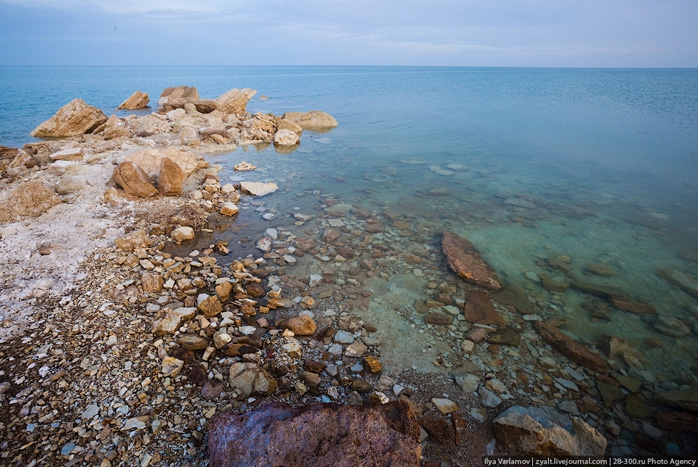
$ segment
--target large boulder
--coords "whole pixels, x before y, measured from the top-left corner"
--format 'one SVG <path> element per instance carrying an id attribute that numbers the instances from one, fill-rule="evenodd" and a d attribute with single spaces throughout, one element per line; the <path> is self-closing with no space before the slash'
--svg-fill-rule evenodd
<path id="1" fill-rule="evenodd" d="M 565 457 L 580 456 L 603 457 L 607 446 L 607 440 L 596 430 L 577 417 L 571 417 L 563 415 L 548 407 L 529 407 L 515 406 L 506 410 L 493 420 L 493 429 L 498 442 L 507 448 L 513 455 L 526 456 L 552 456 Z"/>
<path id="2" fill-rule="evenodd" d="M 147 174 L 136 164 L 130 161 L 126 161 L 114 167 L 113 178 L 115 183 L 122 188 L 127 194 L 138 197 L 144 198 L 151 197 L 159 193 L 151 182 Z"/>
<path id="3" fill-rule="evenodd" d="M 221 95 L 216 101 L 218 105 L 218 109 L 223 112 L 230 114 L 246 113 L 246 106 L 249 100 L 258 92 L 249 88 L 239 89 L 234 88 Z"/>
<path id="4" fill-rule="evenodd" d="M 482 258 L 470 241 L 450 231 L 444 231 L 442 239 L 442 248 L 447 260 L 449 267 L 461 278 L 475 285 L 488 289 L 496 291 L 500 290 L 502 287 L 496 274 L 487 264 Z"/>
<path id="5" fill-rule="evenodd" d="M 124 120 L 120 118 L 115 115 L 111 115 L 106 122 L 103 129 L 101 133 L 105 140 L 109 140 L 120 137 L 125 137 L 129 138 L 133 136 L 133 131 L 128 128 Z"/>
<path id="6" fill-rule="evenodd" d="M 185 178 L 184 172 L 178 164 L 168 157 L 164 157 L 161 161 L 158 177 L 158 188 L 161 194 L 167 196 L 177 196 L 181 195 Z"/>
<path id="7" fill-rule="evenodd" d="M 303 129 L 314 131 L 319 131 L 328 130 L 337 126 L 338 125 L 336 119 L 327 113 L 319 110 L 314 110 L 306 113 L 298 112 L 290 112 L 283 115 L 282 118 L 292 122 L 298 125 Z"/>
<path id="8" fill-rule="evenodd" d="M 80 99 L 75 99 L 63 107 L 52 117 L 48 120 L 42 123 L 35 129 L 31 133 L 32 136 L 42 138 L 76 136 L 92 132 L 107 121 L 106 115 L 99 109 L 89 105 Z"/>
<path id="9" fill-rule="evenodd" d="M 141 109 L 146 108 L 149 102 L 149 98 L 148 94 L 140 91 L 135 91 L 130 97 L 117 107 L 117 109 L 132 110 Z"/>
<path id="10" fill-rule="evenodd" d="M 168 158 L 179 166 L 183 173 L 185 179 L 198 168 L 198 161 L 196 155 L 189 151 L 179 148 L 170 147 L 162 149 L 147 149 L 129 155 L 125 160 L 135 163 L 145 171 L 150 177 L 154 177 L 158 176 L 163 159 Z"/>
<path id="11" fill-rule="evenodd" d="M 0 194 L 0 224 L 12 222 L 25 217 L 38 217 L 56 205 L 61 203 L 60 199 L 53 190 L 38 182 L 27 182 L 19 186 L 9 193 L 7 192 Z"/>
<path id="12" fill-rule="evenodd" d="M 561 353 L 577 363 L 597 372 L 603 373 L 607 373 L 609 369 L 605 360 L 598 354 L 593 352 L 582 344 L 574 340 L 559 329 L 551 324 L 541 321 L 537 321 L 534 326 L 545 342 L 549 344 Z"/>
<path id="13" fill-rule="evenodd" d="M 200 100 L 197 87 L 181 86 L 167 88 L 162 92 L 157 104 L 166 108 L 169 102 L 177 100 Z"/>
<path id="14" fill-rule="evenodd" d="M 281 402 L 274 402 L 244 414 L 226 413 L 213 420 L 209 426 L 209 466 L 214 467 L 249 467 L 263 465 L 282 465 L 286 467 L 325 466 L 343 467 L 366 466 L 418 466 L 421 450 L 419 439 L 420 429 L 414 412 L 405 401 L 396 401 L 384 405 L 370 406 L 327 404 L 316 404 L 295 408 Z"/>

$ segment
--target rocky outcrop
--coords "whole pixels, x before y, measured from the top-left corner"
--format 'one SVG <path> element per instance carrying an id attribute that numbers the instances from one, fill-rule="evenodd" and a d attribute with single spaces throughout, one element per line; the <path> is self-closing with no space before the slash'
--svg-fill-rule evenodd
<path id="1" fill-rule="evenodd" d="M 570 359 L 592 370 L 604 373 L 608 372 L 608 366 L 605 360 L 599 355 L 593 352 L 583 345 L 568 336 L 558 328 L 550 324 L 539 321 L 534 324 L 536 329 L 543 339 L 545 341 Z"/>
<path id="2" fill-rule="evenodd" d="M 383 466 L 418 466 L 421 450 L 419 439 L 420 430 L 414 413 L 407 402 L 399 401 L 383 405 L 366 407 L 353 405 L 317 404 L 294 408 L 284 403 L 275 402 L 244 414 L 224 414 L 210 422 L 208 449 L 210 467 L 247 467 L 262 465 L 282 465 L 286 467 L 317 466 L 352 467 L 360 465 Z"/>
<path id="3" fill-rule="evenodd" d="M 127 194 L 138 197 L 145 198 L 155 196 L 158 192 L 151 182 L 147 174 L 136 164 L 130 161 L 125 161 L 114 168 L 113 177 L 115 183 L 122 188 Z"/>
<path id="4" fill-rule="evenodd" d="M 149 100 L 148 93 L 144 93 L 140 91 L 135 91 L 130 97 L 117 107 L 117 109 L 132 110 L 142 109 L 148 106 Z"/>
<path id="5" fill-rule="evenodd" d="M 319 131 L 328 130 L 337 126 L 338 124 L 335 118 L 325 112 L 317 110 L 314 110 L 306 113 L 296 112 L 290 112 L 283 115 L 282 118 L 292 122 L 298 125 L 303 129 L 314 131 Z"/>
<path id="6" fill-rule="evenodd" d="M 75 99 L 63 107 L 50 119 L 40 124 L 36 129 L 31 132 L 32 136 L 40 138 L 65 137 L 76 136 L 92 132 L 107 121 L 107 117 L 101 110 L 87 104 L 82 99 Z"/>
<path id="7" fill-rule="evenodd" d="M 448 262 L 449 267 L 460 277 L 468 282 L 481 287 L 496 291 L 501 289 L 502 287 L 497 276 L 485 262 L 471 243 L 467 239 L 456 234 L 450 231 L 444 231 L 442 239 L 442 248 Z"/>
<path id="8" fill-rule="evenodd" d="M 216 102 L 212 100 L 202 100 L 199 96 L 197 89 L 195 87 L 183 86 L 169 87 L 163 91 L 157 103 L 166 111 L 169 111 L 182 108 L 183 110 L 187 104 L 192 104 L 198 112 L 206 114 L 216 110 L 218 106 Z"/>
<path id="9" fill-rule="evenodd" d="M 583 456 L 602 457 L 605 453 L 607 442 L 605 438 L 596 430 L 577 417 L 568 417 L 548 408 L 514 406 L 508 409 L 493 420 L 493 429 L 498 442 L 505 446 L 512 454 L 522 456 L 558 456 L 562 457 Z"/>
<path id="10" fill-rule="evenodd" d="M 217 106 L 220 111 L 230 114 L 238 114 L 246 112 L 246 106 L 250 99 L 258 92 L 249 88 L 245 88 L 240 90 L 235 88 L 228 91 L 216 99 Z"/>

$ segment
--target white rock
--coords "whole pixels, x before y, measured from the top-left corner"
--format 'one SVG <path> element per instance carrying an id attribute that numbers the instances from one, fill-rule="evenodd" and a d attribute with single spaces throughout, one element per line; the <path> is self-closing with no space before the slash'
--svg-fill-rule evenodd
<path id="1" fill-rule="evenodd" d="M 179 242 L 187 240 L 190 240 L 195 238 L 194 230 L 190 227 L 184 226 L 176 229 L 172 231 L 171 235 L 173 239 Z"/>
<path id="2" fill-rule="evenodd" d="M 275 133 L 273 141 L 275 146 L 292 146 L 296 145 L 300 143 L 300 138 L 298 134 L 288 129 L 281 129 Z"/>
<path id="3" fill-rule="evenodd" d="M 458 405 L 452 401 L 448 399 L 442 398 L 432 398 L 431 401 L 442 414 L 448 414 L 459 410 Z"/>
<path id="4" fill-rule="evenodd" d="M 271 182 L 266 183 L 256 182 L 241 182 L 241 190 L 245 193 L 253 196 L 257 196 L 261 197 L 269 194 L 274 192 L 278 190 L 278 184 Z"/>

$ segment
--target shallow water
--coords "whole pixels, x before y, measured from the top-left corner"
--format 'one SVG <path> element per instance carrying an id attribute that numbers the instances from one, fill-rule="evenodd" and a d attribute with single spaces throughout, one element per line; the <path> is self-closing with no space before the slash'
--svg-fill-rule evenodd
<path id="1" fill-rule="evenodd" d="M 685 382 L 698 379 L 695 363 L 698 352 L 698 300 L 656 273 L 668 268 L 698 279 L 698 99 L 698 70 L 602 70 L 326 67 L 247 67 L 243 68 L 1 68 L 0 144 L 19 145 L 30 140 L 28 132 L 76 96 L 108 111 L 137 89 L 149 92 L 154 101 L 164 87 L 182 84 L 197 86 L 202 98 L 213 98 L 233 87 L 253 87 L 270 100 L 251 100 L 247 110 L 281 114 L 285 111 L 323 109 L 336 117 L 340 126 L 328 133 L 305 132 L 299 149 L 290 154 L 279 154 L 272 148 L 240 148 L 229 155 L 212 155 L 209 159 L 230 168 L 222 173 L 223 181 L 245 180 L 278 182 L 281 191 L 260 200 L 278 215 L 272 222 L 262 221 L 258 206 L 249 206 L 233 226 L 235 233 L 217 231 L 214 236 L 234 241 L 247 236 L 252 242 L 236 244 L 236 254 L 256 253 L 254 243 L 269 225 L 300 232 L 323 227 L 318 221 L 296 227 L 293 212 L 320 215 L 322 196 L 331 195 L 341 201 L 375 212 L 391 211 L 410 221 L 414 235 L 386 234 L 386 240 L 407 251 L 426 245 L 432 253 L 439 253 L 441 232 L 447 228 L 468 237 L 505 282 L 535 302 L 545 317 L 568 318 L 565 329 L 591 345 L 599 345 L 606 334 L 619 335 L 644 355 L 641 364 L 661 381 Z M 656 306 L 658 315 L 640 316 L 610 307 L 608 300 L 572 289 L 553 294 L 542 287 L 533 274 L 569 281 L 574 277 L 620 288 L 634 300 Z M 417 291 L 411 268 L 386 277 L 375 276 L 371 286 L 374 290 L 403 289 L 389 300 L 373 297 L 368 312 L 377 317 L 390 308 L 410 307 L 422 290 Z M 679 317 L 691 333 L 678 337 L 658 333 L 653 326 L 658 316 Z M 569 273 L 551 269 L 545 261 L 558 256 L 569 256 Z M 231 166 L 245 159 L 261 168 L 255 172 L 234 173 Z M 422 273 L 440 280 L 448 276 L 443 261 Z M 586 302 L 604 310 L 609 321 L 592 319 Z M 293 267 L 304 273 L 313 273 L 309 257 Z M 609 276 L 588 273 L 589 265 L 604 266 Z"/>

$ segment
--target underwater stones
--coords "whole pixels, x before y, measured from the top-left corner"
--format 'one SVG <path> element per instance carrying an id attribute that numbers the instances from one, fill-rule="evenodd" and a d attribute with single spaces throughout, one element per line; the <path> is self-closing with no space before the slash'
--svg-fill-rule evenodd
<path id="1" fill-rule="evenodd" d="M 449 267 L 461 278 L 475 285 L 496 291 L 501 289 L 502 287 L 497 276 L 485 262 L 481 257 L 474 247 L 467 239 L 456 234 L 450 231 L 444 231 L 442 239 L 442 248 L 448 262 Z"/>
<path id="2" fill-rule="evenodd" d="M 654 324 L 654 329 L 663 334 L 672 337 L 682 337 L 691 333 L 690 328 L 680 320 L 677 318 L 669 316 L 658 316 L 658 317 Z"/>
<path id="3" fill-rule="evenodd" d="M 545 341 L 564 355 L 576 362 L 592 370 L 603 373 L 608 372 L 608 366 L 606 362 L 603 358 L 586 347 L 568 336 L 555 326 L 541 321 L 534 322 L 534 327 Z"/>
<path id="4" fill-rule="evenodd" d="M 273 193 L 278 190 L 278 185 L 273 182 L 241 182 L 240 184 L 242 192 L 249 195 L 261 197 L 265 196 L 269 194 Z"/>
<path id="5" fill-rule="evenodd" d="M 592 282 L 579 278 L 574 278 L 570 286 L 578 291 L 611 299 L 615 298 L 618 299 L 628 299 L 628 294 L 621 289 L 616 287 Z"/>
<path id="6" fill-rule="evenodd" d="M 419 467 L 421 453 L 420 430 L 415 413 L 406 401 L 395 401 L 384 405 L 364 406 L 359 405 L 315 404 L 295 408 L 281 402 L 273 402 L 243 414 L 226 413 L 217 417 L 209 425 L 208 452 L 210 467 L 250 467 L 260 465 L 310 466 L 329 465 L 340 467 L 368 465 Z"/>
<path id="7" fill-rule="evenodd" d="M 611 268 L 603 264 L 592 264 L 586 267 L 586 272 L 592 274 L 607 277 L 612 276 L 616 273 Z"/>
<path id="8" fill-rule="evenodd" d="M 547 407 L 530 407 L 514 406 L 501 413 L 493 422 L 493 428 L 497 440 L 515 455 L 528 456 L 589 456 L 600 457 L 604 456 L 607 444 L 606 439 L 596 430 L 577 417 L 569 417 Z"/>
<path id="9" fill-rule="evenodd" d="M 681 389 L 661 392 L 655 395 L 655 401 L 669 406 L 676 407 L 694 412 L 698 412 L 698 385 L 694 384 L 694 385 Z"/>
<path id="10" fill-rule="evenodd" d="M 424 316 L 424 321 L 426 324 L 441 325 L 448 325 L 452 324 L 454 320 L 453 316 L 448 315 L 440 312 L 431 312 Z"/>
<path id="11" fill-rule="evenodd" d="M 467 322 L 479 324 L 490 324 L 494 325 L 505 326 L 506 322 L 494 307 L 488 293 L 476 290 L 470 290 L 465 292 L 467 301 L 465 306 L 464 313 Z"/>
<path id="12" fill-rule="evenodd" d="M 233 364 L 230 368 L 229 372 L 230 388 L 238 391 L 241 397 L 248 397 L 252 395 L 267 396 L 272 394 L 278 386 L 277 381 L 261 367 L 254 363 L 248 362 L 239 362 Z"/>
<path id="13" fill-rule="evenodd" d="M 92 132 L 107 121 L 106 115 L 99 109 L 89 105 L 80 99 L 74 99 L 63 107 L 53 116 L 49 120 L 45 121 L 38 126 L 31 132 L 31 136 L 39 138 L 45 138 L 77 136 Z"/>
<path id="14" fill-rule="evenodd" d="M 635 314 L 642 315 L 656 314 L 658 310 L 654 306 L 640 302 L 634 301 L 627 299 L 611 299 L 611 304 L 616 308 L 623 311 L 627 311 Z"/>
<path id="15" fill-rule="evenodd" d="M 521 336 L 512 328 L 508 326 L 499 329 L 493 333 L 489 335 L 488 341 L 490 344 L 514 346 L 517 347 L 521 345 Z"/>
<path id="16" fill-rule="evenodd" d="M 667 269 L 658 271 L 659 276 L 676 286 L 680 288 L 690 295 L 694 297 L 698 298 L 698 282 L 680 271 Z"/>
<path id="17" fill-rule="evenodd" d="M 606 407 L 612 407 L 614 404 L 616 402 L 623 399 L 625 395 L 619 386 L 612 381 L 610 381 L 605 378 L 597 378 L 597 387 Z"/>
<path id="18" fill-rule="evenodd" d="M 324 208 L 326 214 L 332 217 L 345 217 L 350 213 L 352 209 L 352 204 L 340 203 Z"/>

